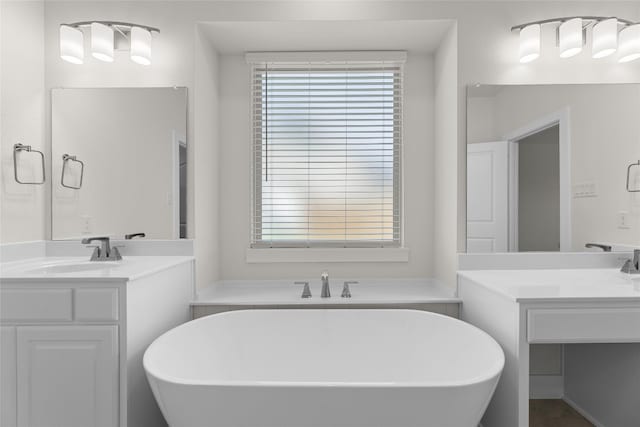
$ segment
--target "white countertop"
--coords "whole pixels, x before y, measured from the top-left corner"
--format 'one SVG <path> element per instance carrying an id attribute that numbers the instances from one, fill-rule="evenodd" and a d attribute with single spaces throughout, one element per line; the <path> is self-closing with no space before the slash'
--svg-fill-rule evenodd
<path id="1" fill-rule="evenodd" d="M 294 280 L 236 280 L 222 281 L 199 291 L 196 299 L 191 305 L 338 305 L 361 304 L 393 304 L 458 303 L 462 301 L 457 297 L 455 289 L 447 287 L 433 279 L 361 279 L 358 284 L 350 285 L 352 298 L 341 298 L 344 279 L 330 279 L 331 298 L 320 298 L 321 285 L 319 279 L 309 280 L 312 298 L 301 298 L 303 286 L 293 284 Z"/>
<path id="2" fill-rule="evenodd" d="M 610 300 L 640 301 L 640 276 L 634 276 L 623 273 L 616 269 L 555 269 L 533 270 L 485 270 L 459 271 L 458 275 L 474 282 L 517 302 L 583 301 Z"/>
<path id="3" fill-rule="evenodd" d="M 95 262 L 89 261 L 87 257 L 42 257 L 4 263 L 0 264 L 0 280 L 32 280 L 47 279 L 47 281 L 54 281 L 74 279 L 91 280 L 132 280 L 155 273 L 182 263 L 193 261 L 193 256 L 125 256 L 121 261 Z"/>

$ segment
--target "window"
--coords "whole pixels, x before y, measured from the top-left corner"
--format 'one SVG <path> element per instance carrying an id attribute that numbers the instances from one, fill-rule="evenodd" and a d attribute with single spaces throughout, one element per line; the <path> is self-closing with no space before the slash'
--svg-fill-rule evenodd
<path id="1" fill-rule="evenodd" d="M 252 247 L 400 247 L 401 237 L 402 61 L 340 62 L 253 62 L 252 74 L 253 110 L 253 184 Z"/>

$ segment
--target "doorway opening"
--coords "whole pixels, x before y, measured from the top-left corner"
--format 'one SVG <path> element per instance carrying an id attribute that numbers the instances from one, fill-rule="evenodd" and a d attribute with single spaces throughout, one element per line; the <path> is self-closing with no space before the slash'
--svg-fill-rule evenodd
<path id="1" fill-rule="evenodd" d="M 515 223 L 513 229 L 516 232 L 512 235 L 514 250 L 521 252 L 543 251 L 548 252 L 560 250 L 560 167 L 559 145 L 560 133 L 559 124 L 551 126 L 528 135 L 522 139 L 512 140 L 514 174 L 510 183 L 513 189 L 512 218 Z"/>

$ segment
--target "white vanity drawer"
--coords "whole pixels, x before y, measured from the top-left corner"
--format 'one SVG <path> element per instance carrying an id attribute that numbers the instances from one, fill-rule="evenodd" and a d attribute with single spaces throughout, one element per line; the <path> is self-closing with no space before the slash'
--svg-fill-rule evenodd
<path id="1" fill-rule="evenodd" d="M 72 311 L 73 304 L 72 289 L 10 289 L 2 289 L 0 295 L 0 320 L 5 321 L 72 321 Z"/>
<path id="2" fill-rule="evenodd" d="M 640 341 L 640 308 L 632 308 L 569 308 L 547 309 L 529 309 L 527 327 L 528 343 L 543 343 L 562 342 L 566 343 L 612 342 L 629 342 Z"/>
<path id="3" fill-rule="evenodd" d="M 79 288 L 75 290 L 74 320 L 79 321 L 118 321 L 118 288 Z"/>

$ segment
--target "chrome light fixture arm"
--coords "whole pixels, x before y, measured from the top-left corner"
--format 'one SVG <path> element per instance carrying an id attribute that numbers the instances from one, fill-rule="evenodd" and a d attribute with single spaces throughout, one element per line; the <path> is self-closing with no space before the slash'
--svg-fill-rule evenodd
<path id="1" fill-rule="evenodd" d="M 567 17 L 559 17 L 542 20 L 528 22 L 511 27 L 511 31 L 514 32 L 519 31 L 528 26 L 533 25 L 540 25 L 555 24 L 559 25 L 567 21 L 574 19 L 581 19 L 584 21 L 586 21 L 583 26 L 585 28 L 598 22 L 610 19 L 616 19 L 619 24 L 626 26 L 635 24 L 635 22 L 626 19 L 618 18 L 614 16 L 571 16 Z"/>
<path id="2" fill-rule="evenodd" d="M 160 29 L 144 25 L 126 22 L 118 21 L 82 21 L 66 24 L 60 24 L 67 26 L 75 28 L 90 28 L 91 24 L 97 23 L 105 25 L 113 28 L 121 34 L 126 37 L 130 32 L 132 27 L 138 27 L 146 30 L 153 33 L 160 33 Z"/>

